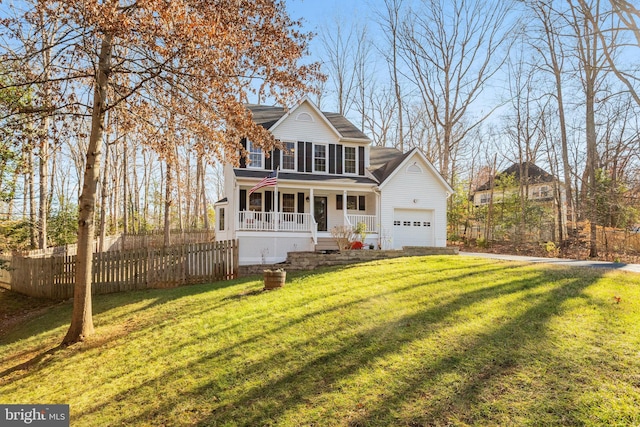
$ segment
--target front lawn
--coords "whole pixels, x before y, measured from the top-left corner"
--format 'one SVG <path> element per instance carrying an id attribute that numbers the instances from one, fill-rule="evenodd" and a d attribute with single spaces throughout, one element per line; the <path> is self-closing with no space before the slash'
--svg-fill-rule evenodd
<path id="1" fill-rule="evenodd" d="M 217 284 L 99 296 L 94 299 L 96 335 L 84 344 L 57 349 L 70 320 L 70 304 L 57 305 L 0 339 L 0 403 L 70 403 L 73 426 L 289 425 L 399 426 L 442 425 L 640 425 L 640 274 L 528 265 L 464 257 L 451 256 L 404 258 L 289 275 L 285 288 L 263 293 L 261 280 L 255 277 Z"/>

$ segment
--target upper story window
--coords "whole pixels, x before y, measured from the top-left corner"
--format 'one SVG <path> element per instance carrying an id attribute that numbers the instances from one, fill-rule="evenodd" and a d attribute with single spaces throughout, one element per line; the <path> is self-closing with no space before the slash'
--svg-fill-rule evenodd
<path id="1" fill-rule="evenodd" d="M 315 144 L 313 153 L 314 169 L 315 172 L 327 172 L 327 146 L 322 144 Z"/>
<path id="2" fill-rule="evenodd" d="M 353 174 L 357 173 L 357 164 L 356 147 L 344 147 L 344 173 Z"/>
<path id="3" fill-rule="evenodd" d="M 253 168 L 260 168 L 260 169 L 264 168 L 264 154 L 261 148 L 255 145 L 251 141 L 247 141 L 247 150 L 249 153 L 249 161 L 248 167 Z"/>
<path id="4" fill-rule="evenodd" d="M 284 142 L 283 145 L 282 157 L 281 168 L 283 170 L 295 170 L 295 150 L 296 142 Z"/>

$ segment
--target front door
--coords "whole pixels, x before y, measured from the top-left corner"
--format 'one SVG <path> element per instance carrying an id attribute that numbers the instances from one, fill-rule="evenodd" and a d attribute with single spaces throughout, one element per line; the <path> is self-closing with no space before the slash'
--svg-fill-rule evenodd
<path id="1" fill-rule="evenodd" d="M 314 218 L 318 226 L 318 231 L 327 231 L 327 197 L 320 197 L 314 196 Z"/>

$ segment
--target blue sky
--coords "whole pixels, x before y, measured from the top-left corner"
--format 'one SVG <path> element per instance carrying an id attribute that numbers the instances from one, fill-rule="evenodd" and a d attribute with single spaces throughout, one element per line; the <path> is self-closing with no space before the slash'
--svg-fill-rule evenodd
<path id="1" fill-rule="evenodd" d="M 319 32 L 319 28 L 329 22 L 336 16 L 340 16 L 342 19 L 349 20 L 357 18 L 363 20 L 369 20 L 370 1 L 359 0 L 286 0 L 286 5 L 292 19 L 304 18 L 305 22 L 305 29 L 310 31 Z"/>

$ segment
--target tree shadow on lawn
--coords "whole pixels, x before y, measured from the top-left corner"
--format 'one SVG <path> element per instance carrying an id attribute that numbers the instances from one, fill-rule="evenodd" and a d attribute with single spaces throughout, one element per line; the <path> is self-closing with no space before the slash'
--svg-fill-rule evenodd
<path id="1" fill-rule="evenodd" d="M 227 356 L 238 348 L 252 345 L 262 339 L 265 334 L 272 335 L 282 333 L 317 316 L 331 316 L 334 312 L 337 317 L 342 310 L 377 299 L 411 290 L 418 287 L 432 286 L 438 283 L 487 273 L 491 270 L 471 271 L 467 268 L 457 268 L 460 273 L 456 276 L 449 276 L 436 280 L 432 280 L 427 283 L 416 283 L 387 290 L 383 289 L 375 294 L 369 294 L 365 297 L 353 298 L 347 301 L 340 300 L 328 307 L 323 307 L 313 311 L 306 311 L 292 319 L 288 319 L 284 322 L 270 321 L 273 317 L 273 310 L 277 311 L 283 308 L 276 307 L 271 310 L 260 310 L 250 319 L 252 324 L 259 325 L 268 325 L 267 328 L 255 328 L 249 336 L 226 347 L 219 348 L 209 353 L 197 363 L 202 364 Z M 237 328 L 245 323 L 248 319 L 244 318 L 217 328 L 210 336 L 198 336 L 196 340 L 204 340 L 209 339 L 215 342 L 218 335 L 232 334 L 237 333 Z M 250 292 L 253 298 L 261 294 L 274 301 L 281 297 L 285 298 L 285 294 L 289 292 L 290 296 L 304 298 L 304 295 L 300 295 L 298 287 L 304 285 L 299 282 L 297 286 L 290 286 L 275 292 L 263 293 L 262 291 Z M 171 358 L 177 350 L 170 344 L 165 347 L 165 352 L 147 360 L 148 364 L 167 358 Z M 172 372 L 166 372 L 162 377 L 152 378 L 137 388 L 143 388 L 158 382 L 164 382 L 166 378 L 172 376 Z M 183 315 L 191 317 L 206 316 L 207 311 L 215 311 L 215 308 L 208 308 L 196 313 L 191 312 Z M 86 410 L 77 416 L 81 416 L 99 411 L 104 405 L 100 403 L 94 407 Z M 291 307 L 296 308 L 307 305 L 310 301 L 305 299 L 303 303 L 299 300 Z M 135 390 L 127 390 L 114 400 L 118 401 L 126 399 L 121 395 L 128 395 L 135 392 Z M 342 292 L 337 291 L 332 294 L 322 293 L 320 297 L 328 299 L 332 296 L 338 295 Z M 497 288 L 497 292 L 506 292 L 511 285 L 507 284 Z M 153 325 L 153 327 L 162 328 L 162 325 Z M 401 279 L 402 277 L 396 275 L 396 279 Z M 499 270 L 505 270 L 503 265 Z M 352 287 L 348 291 L 355 291 Z M 329 332 L 325 330 L 323 336 Z M 358 286 L 366 287 L 366 284 Z M 320 299 L 317 295 L 314 299 Z M 405 275 L 410 276 L 411 272 Z"/>
<path id="2" fill-rule="evenodd" d="M 250 278 L 244 278 L 225 281 L 163 289 L 151 289 L 99 295 L 93 295 L 93 309 L 94 319 L 96 330 L 101 326 L 100 316 L 114 309 L 121 308 L 127 305 L 135 305 L 145 301 L 149 302 L 132 311 L 128 311 L 119 316 L 113 317 L 110 322 L 132 317 L 135 313 L 144 311 L 170 302 L 174 302 L 182 298 L 199 294 L 203 294 L 233 286 L 241 286 L 254 281 Z M 40 315 L 30 319 L 23 324 L 18 325 L 18 329 L 0 337 L 0 348 L 34 336 L 48 333 L 69 324 L 71 320 L 72 300 L 61 303 L 55 303 Z M 51 339 L 46 341 L 43 345 L 7 356 L 3 356 L 0 366 L 9 364 L 14 360 L 20 360 L 21 362 L 0 371 L 0 380 L 18 371 L 26 370 L 52 358 L 48 357 L 66 348 L 58 344 L 53 346 Z M 130 330 L 124 327 L 119 333 L 113 334 L 104 339 L 97 334 L 82 344 L 84 351 L 105 344 L 105 339 L 112 341 L 128 334 Z M 143 329 L 157 323 L 157 319 L 151 318 L 145 322 L 136 324 L 136 329 Z M 54 342 L 62 341 L 64 331 Z M 225 305 L 224 300 L 217 307 Z M 27 357 L 27 361 L 21 361 Z"/>
<path id="3" fill-rule="evenodd" d="M 265 359 L 247 366 L 236 374 L 237 380 L 254 376 L 263 376 L 276 366 L 283 372 L 278 379 L 226 401 L 211 405 L 210 415 L 196 421 L 201 425 L 225 424 L 260 425 L 277 423 L 286 412 L 300 405 L 305 406 L 321 395 L 335 392 L 339 383 L 361 369 L 372 366 L 378 361 L 397 353 L 400 348 L 438 333 L 440 323 L 444 327 L 448 319 L 460 310 L 482 301 L 540 287 L 547 284 L 551 278 L 541 271 L 536 277 L 472 290 L 443 303 L 389 323 L 384 323 L 354 334 L 345 340 L 334 350 L 302 364 L 289 360 L 320 339 L 328 331 L 319 331 L 316 337 L 294 347 L 279 351 Z M 581 279 L 558 287 L 547 293 L 541 294 L 524 313 L 497 327 L 490 333 L 478 336 L 471 345 L 458 350 L 452 349 L 448 355 L 430 364 L 425 365 L 412 376 L 399 379 L 404 386 L 390 390 L 374 405 L 356 409 L 360 416 L 351 420 L 350 425 L 374 425 L 382 420 L 383 424 L 406 423 L 432 424 L 450 422 L 450 409 L 461 410 L 477 401 L 485 385 L 494 377 L 501 375 L 511 366 L 518 363 L 517 350 L 530 343 L 544 339 L 544 325 L 550 316 L 557 312 L 564 301 L 577 295 L 597 280 L 595 276 L 591 280 Z M 448 373 L 454 373 L 461 369 L 461 360 L 471 364 L 465 384 L 449 396 L 443 396 L 440 402 L 426 402 L 429 406 L 422 415 L 408 420 L 399 419 L 391 414 L 404 404 L 417 398 L 429 384 Z M 204 386 L 183 393 L 122 422 L 128 424 L 150 422 L 159 417 L 159 423 L 181 404 L 224 395 L 226 391 L 220 384 L 219 379 L 214 379 Z M 221 355 L 207 355 L 191 365 L 193 371 L 202 372 Z M 177 380 L 181 374 L 170 372 L 146 384 L 152 386 Z M 540 325 L 533 331 L 518 328 L 524 322 Z M 133 388 L 115 400 L 126 399 L 137 392 Z M 491 360 L 482 357 L 487 351 L 498 356 Z M 303 425 L 314 420 L 297 420 Z M 287 361 L 295 368 L 287 371 Z M 397 330 L 393 336 L 389 336 L 390 330 Z M 401 323 L 403 331 L 396 332 Z"/>

